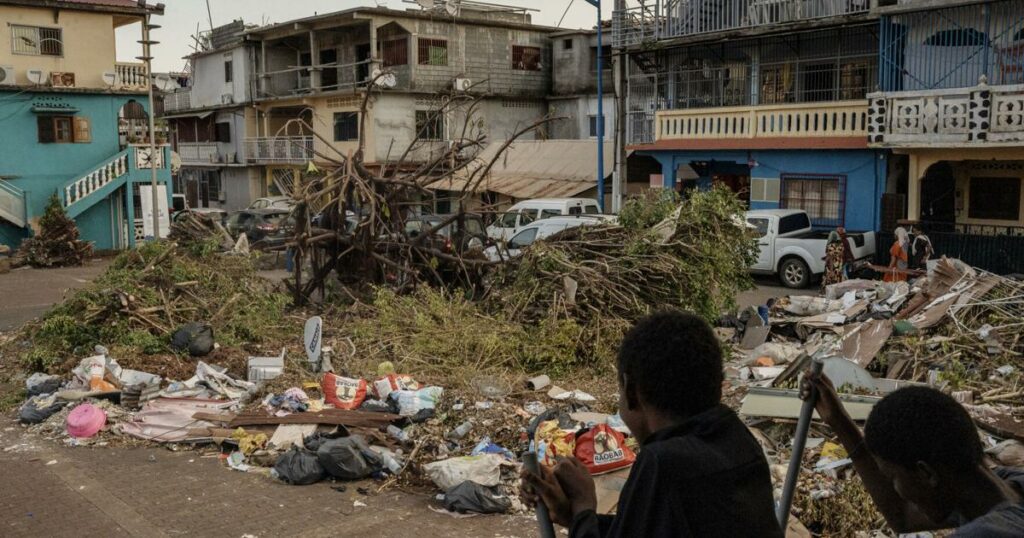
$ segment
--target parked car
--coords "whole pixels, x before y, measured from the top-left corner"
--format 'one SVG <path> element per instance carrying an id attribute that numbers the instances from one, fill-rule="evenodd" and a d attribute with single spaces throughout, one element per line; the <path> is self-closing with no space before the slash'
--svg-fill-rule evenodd
<path id="1" fill-rule="evenodd" d="M 276 232 L 267 235 L 256 243 L 252 244 L 252 248 L 265 249 L 283 245 L 294 238 L 296 220 L 293 212 L 290 212 L 280 224 Z M 359 223 L 358 215 L 351 211 L 346 211 L 346 234 L 351 234 L 355 229 Z M 323 214 L 317 214 L 310 219 L 311 226 L 319 226 L 322 224 Z"/>
<path id="2" fill-rule="evenodd" d="M 487 240 L 482 218 L 478 215 L 472 214 L 463 214 L 459 219 L 455 220 L 434 232 L 433 237 L 427 239 L 434 248 L 446 253 L 461 254 L 471 250 L 482 250 L 486 246 Z M 433 228 L 453 216 L 449 214 L 441 214 L 439 215 L 421 215 L 408 219 L 405 224 L 406 235 L 412 238 Z"/>
<path id="3" fill-rule="evenodd" d="M 600 218 L 596 216 L 581 215 L 577 216 L 566 216 L 552 217 L 540 220 L 523 227 L 520 231 L 504 244 L 498 244 L 488 247 L 483 253 L 489 261 L 498 261 L 519 256 L 524 248 L 539 240 L 543 240 L 553 235 L 568 229 L 581 226 L 595 226 L 607 223 L 607 219 Z"/>
<path id="4" fill-rule="evenodd" d="M 784 286 L 792 288 L 808 287 L 814 278 L 824 273 L 825 267 L 824 261 L 827 239 L 830 230 L 813 230 L 808 214 L 801 210 L 755 210 L 746 212 L 745 218 L 748 224 L 757 230 L 759 250 L 758 260 L 751 268 L 751 272 L 765 274 L 777 274 Z M 862 232 L 847 232 L 847 239 L 855 260 L 860 261 L 873 257 L 876 252 L 876 239 L 874 231 Z"/>
<path id="5" fill-rule="evenodd" d="M 487 229 L 487 236 L 496 241 L 505 241 L 518 233 L 525 227 L 538 220 L 559 216 L 578 215 L 599 215 L 601 211 L 596 200 L 581 198 L 551 198 L 526 200 L 515 204 L 506 212 L 500 215 Z"/>
<path id="6" fill-rule="evenodd" d="M 269 197 L 259 198 L 253 201 L 247 209 L 265 209 L 269 208 L 286 209 L 291 209 L 294 205 L 294 200 L 287 196 L 275 196 Z"/>
<path id="7" fill-rule="evenodd" d="M 193 214 L 210 217 L 225 226 L 229 216 L 229 213 L 225 210 L 217 208 L 187 208 L 177 212 L 172 215 L 172 222 L 176 222 L 188 214 Z"/>
<path id="8" fill-rule="evenodd" d="M 183 194 L 173 194 L 171 203 L 170 214 L 172 217 L 178 213 L 189 209 L 186 196 Z"/>
<path id="9" fill-rule="evenodd" d="M 243 234 L 247 236 L 251 245 L 271 235 L 276 234 L 289 214 L 289 209 L 273 208 L 264 209 L 248 209 L 236 212 L 230 215 L 227 221 L 226 228 L 233 237 L 238 237 Z"/>

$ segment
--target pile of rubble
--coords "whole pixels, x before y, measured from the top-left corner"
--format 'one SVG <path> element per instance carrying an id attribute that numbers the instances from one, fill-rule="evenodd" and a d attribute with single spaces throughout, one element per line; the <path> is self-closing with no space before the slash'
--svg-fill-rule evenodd
<path id="1" fill-rule="evenodd" d="M 15 265 L 27 264 L 36 267 L 49 267 L 80 266 L 93 252 L 93 243 L 80 240 L 79 230 L 74 220 L 68 217 L 55 193 L 50 199 L 43 215 L 40 219 L 38 233 L 22 242 L 15 258 Z"/>
<path id="2" fill-rule="evenodd" d="M 732 359 L 726 364 L 727 399 L 741 413 L 762 443 L 772 465 L 774 483 L 780 488 L 790 456 L 793 427 L 802 406 L 798 394 L 799 378 L 811 360 L 821 361 L 852 418 L 861 422 L 884 395 L 910 384 L 926 384 L 952 394 L 973 416 L 990 454 L 1000 465 L 1024 465 L 1024 364 L 1021 360 L 1024 344 L 1019 332 L 1024 320 L 1024 283 L 980 271 L 954 260 L 944 258 L 932 263 L 927 275 L 910 283 L 851 280 L 827 287 L 824 296 L 789 296 L 723 319 L 718 333 L 734 345 Z M 843 534 L 884 529 L 884 521 L 873 508 L 845 453 L 824 426 L 811 432 L 803 462 L 812 472 L 802 473 L 794 514 L 813 531 Z"/>

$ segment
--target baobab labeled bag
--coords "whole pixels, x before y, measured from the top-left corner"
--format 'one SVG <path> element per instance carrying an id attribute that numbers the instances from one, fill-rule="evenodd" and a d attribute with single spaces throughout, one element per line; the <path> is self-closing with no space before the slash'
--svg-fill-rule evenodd
<path id="1" fill-rule="evenodd" d="M 358 408 L 366 398 L 367 384 L 365 380 L 345 377 L 329 372 L 324 375 L 321 385 L 325 396 L 325 402 L 339 409 L 353 410 Z"/>
<path id="2" fill-rule="evenodd" d="M 600 424 L 579 434 L 576 438 L 574 453 L 575 457 L 588 468 L 591 474 L 601 474 L 617 470 L 632 465 L 636 458 L 635 453 L 626 445 L 625 438 L 621 433 L 604 424 Z"/>

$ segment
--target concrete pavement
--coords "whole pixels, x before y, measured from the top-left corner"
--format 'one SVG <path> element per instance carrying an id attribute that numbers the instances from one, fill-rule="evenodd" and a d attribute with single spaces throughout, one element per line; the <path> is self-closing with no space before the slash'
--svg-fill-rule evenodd
<path id="1" fill-rule="evenodd" d="M 88 260 L 82 267 L 55 268 L 51 269 L 20 268 L 5 274 L 0 274 L 0 332 L 14 329 L 46 312 L 51 306 L 61 301 L 68 290 L 83 287 L 104 271 L 110 265 L 112 258 Z"/>

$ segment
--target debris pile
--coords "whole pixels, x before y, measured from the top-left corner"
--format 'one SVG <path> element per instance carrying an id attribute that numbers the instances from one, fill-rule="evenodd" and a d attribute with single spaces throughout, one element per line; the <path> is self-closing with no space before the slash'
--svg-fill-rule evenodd
<path id="1" fill-rule="evenodd" d="M 928 274 L 910 283 L 851 280 L 828 286 L 823 296 L 789 296 L 721 320 L 719 333 L 735 346 L 731 360 L 726 364 L 727 398 L 743 414 L 766 450 L 777 486 L 782 482 L 790 455 L 794 419 L 798 417 L 801 405 L 797 390 L 801 374 L 813 359 L 823 362 L 824 372 L 838 389 L 845 408 L 854 420 L 863 421 L 883 395 L 910 384 L 926 384 L 952 394 L 973 416 L 986 447 L 1005 461 L 1018 462 L 1024 436 L 1024 382 L 1021 369 L 1024 341 L 1019 334 L 1024 314 L 1024 283 L 974 269 L 958 261 L 944 258 L 930 263 Z M 814 472 L 802 473 L 793 513 L 810 531 L 844 535 L 884 529 L 884 521 L 874 509 L 845 452 L 831 439 L 827 427 L 811 433 L 803 465 Z"/>
<path id="2" fill-rule="evenodd" d="M 257 275 L 250 258 L 223 254 L 200 254 L 172 242 L 146 243 L 136 250 L 124 252 L 114 260 L 110 268 L 87 287 L 75 292 L 36 323 L 28 325 L 19 336 L 8 342 L 6 352 L 19 357 L 23 365 L 32 371 L 48 370 L 58 374 L 69 372 L 75 358 L 90 353 L 95 345 L 107 346 L 127 361 L 129 366 L 162 375 L 187 373 L 192 367 L 171 351 L 171 337 L 184 325 L 195 322 L 207 323 L 221 346 L 257 345 L 285 332 L 290 322 L 283 314 L 288 298 L 272 291 L 270 283 Z"/>
<path id="3" fill-rule="evenodd" d="M 78 228 L 74 220 L 68 217 L 55 192 L 51 197 L 39 222 L 39 232 L 34 236 L 23 241 L 16 256 L 16 264 L 26 264 L 36 267 L 50 267 L 79 266 L 91 255 L 93 248 L 92 243 L 80 240 Z"/>

